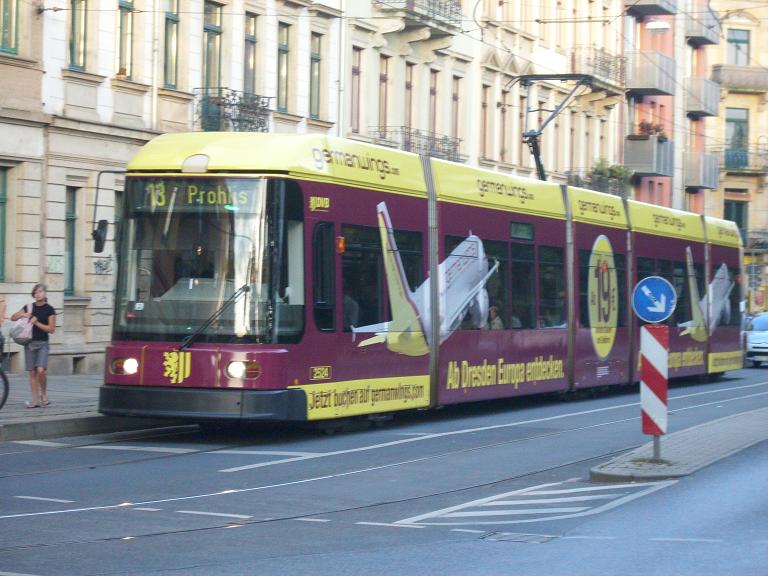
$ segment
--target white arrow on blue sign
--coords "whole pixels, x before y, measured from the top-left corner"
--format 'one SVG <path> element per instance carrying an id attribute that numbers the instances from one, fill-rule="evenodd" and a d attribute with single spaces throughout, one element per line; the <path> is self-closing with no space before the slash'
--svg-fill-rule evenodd
<path id="1" fill-rule="evenodd" d="M 643 279 L 638 282 L 633 292 L 632 301 L 633 308 L 637 316 L 642 320 L 649 323 L 659 323 L 669 318 L 676 306 L 676 294 L 672 285 L 664 278 L 657 276 L 651 276 Z"/>

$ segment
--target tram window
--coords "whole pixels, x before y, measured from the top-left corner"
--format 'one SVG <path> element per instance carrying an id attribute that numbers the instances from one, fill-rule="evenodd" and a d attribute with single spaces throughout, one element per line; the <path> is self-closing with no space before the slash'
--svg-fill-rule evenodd
<path id="1" fill-rule="evenodd" d="M 335 331 L 335 257 L 334 224 L 327 222 L 323 222 L 316 225 L 314 232 L 313 245 L 313 284 L 314 318 L 318 329 L 325 331 Z"/>
<path id="2" fill-rule="evenodd" d="M 510 273 L 511 277 L 511 315 L 518 320 L 521 328 L 535 328 L 536 324 L 535 317 L 535 271 L 534 246 L 529 244 L 522 244 L 512 243 L 511 248 Z"/>
<path id="3" fill-rule="evenodd" d="M 667 323 L 672 326 L 692 320 L 691 304 L 690 299 L 690 292 L 687 285 L 688 285 L 686 269 L 686 263 L 677 261 L 672 263 L 673 269 L 672 284 L 676 294 L 677 303 L 674 311 Z"/>
<path id="4" fill-rule="evenodd" d="M 547 247 L 541 246 L 539 250 L 539 292 L 540 296 L 539 309 L 539 326 L 544 327 L 565 327 L 565 292 L 563 272 L 564 265 L 563 249 L 558 247 Z"/>
<path id="5" fill-rule="evenodd" d="M 637 260 L 637 271 L 638 281 L 650 276 L 654 276 L 656 274 L 655 263 L 654 259 L 650 258 L 638 257 Z"/>
<path id="6" fill-rule="evenodd" d="M 627 289 L 627 280 L 626 257 L 624 254 L 614 254 L 614 261 L 616 266 L 618 290 L 617 292 L 618 296 L 617 309 L 618 313 L 617 322 L 617 327 L 623 327 L 627 325 L 627 301 L 625 296 L 628 294 Z"/>
<path id="7" fill-rule="evenodd" d="M 736 326 L 741 326 L 740 296 L 741 290 L 741 280 L 740 271 L 735 268 L 728 268 L 729 280 L 732 284 L 730 288 L 729 299 L 730 309 L 730 313 L 727 321 L 727 325 Z"/>
<path id="8" fill-rule="evenodd" d="M 498 263 L 498 268 L 495 274 L 491 275 L 486 284 L 489 306 L 495 306 L 497 310 L 498 315 L 502 322 L 501 330 L 514 327 L 519 327 L 520 321 L 510 321 L 510 310 L 507 302 L 508 288 L 508 278 L 507 245 L 505 242 L 492 241 L 484 241 L 485 252 L 488 258 L 489 268 Z"/>

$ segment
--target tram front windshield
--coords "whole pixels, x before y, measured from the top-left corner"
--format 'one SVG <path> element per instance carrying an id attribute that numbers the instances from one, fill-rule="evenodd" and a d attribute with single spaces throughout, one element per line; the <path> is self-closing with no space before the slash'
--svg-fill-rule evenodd
<path id="1" fill-rule="evenodd" d="M 129 177 L 126 182 L 124 209 L 117 242 L 118 283 L 116 291 L 114 334 L 115 340 L 147 340 L 180 341 L 196 331 L 195 342 L 290 343 L 299 341 L 304 327 L 303 231 L 301 191 L 296 183 L 288 180 L 256 178 L 147 178 Z"/>

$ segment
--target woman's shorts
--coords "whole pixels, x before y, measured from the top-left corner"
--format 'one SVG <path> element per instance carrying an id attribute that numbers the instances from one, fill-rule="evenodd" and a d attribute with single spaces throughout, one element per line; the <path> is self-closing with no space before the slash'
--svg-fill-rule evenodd
<path id="1" fill-rule="evenodd" d="M 25 363 L 27 372 L 39 367 L 47 370 L 49 351 L 49 342 L 40 340 L 32 340 L 24 347 L 25 353 Z"/>

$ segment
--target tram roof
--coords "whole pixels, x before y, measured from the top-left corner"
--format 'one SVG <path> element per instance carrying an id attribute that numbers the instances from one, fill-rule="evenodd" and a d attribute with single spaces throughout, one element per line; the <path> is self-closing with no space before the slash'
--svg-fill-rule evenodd
<path id="1" fill-rule="evenodd" d="M 229 132 L 164 133 L 142 147 L 128 164 L 128 172 L 165 172 L 199 174 L 224 173 L 279 173 L 307 179 L 393 191 L 399 193 L 420 196 L 426 195 L 426 187 L 419 156 L 412 153 L 355 141 L 316 134 L 296 134 Z"/>
<path id="2" fill-rule="evenodd" d="M 441 160 L 432 159 L 432 169 L 438 200 L 487 208 L 504 209 L 516 212 L 561 219 L 565 219 L 566 213 L 561 189 L 558 184 L 538 180 L 530 179 Z"/>
<path id="3" fill-rule="evenodd" d="M 727 247 L 742 247 L 742 242 L 741 235 L 737 225 L 735 222 L 707 216 L 704 218 L 708 242 L 712 244 L 715 244 Z"/>
<path id="4" fill-rule="evenodd" d="M 704 227 L 701 215 L 665 207 L 648 204 L 632 200 L 627 200 L 631 229 L 636 232 L 699 242 L 705 242 Z"/>

